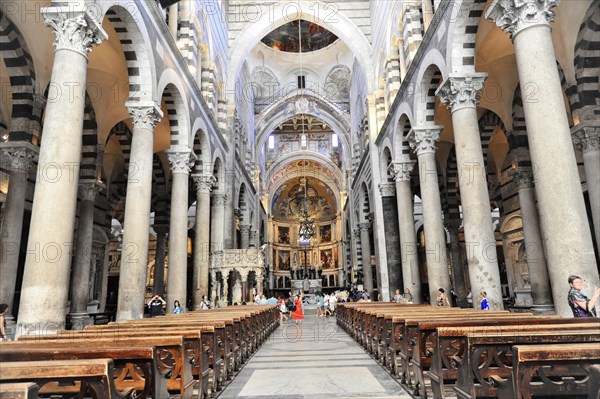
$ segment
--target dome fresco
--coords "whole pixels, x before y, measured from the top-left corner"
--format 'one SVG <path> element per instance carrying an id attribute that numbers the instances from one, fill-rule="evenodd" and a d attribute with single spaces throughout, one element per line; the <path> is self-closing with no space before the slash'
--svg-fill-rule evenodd
<path id="1" fill-rule="evenodd" d="M 287 52 L 299 52 L 301 41 L 302 47 L 301 51 L 304 53 L 318 50 L 326 47 L 338 40 L 336 35 L 319 25 L 315 23 L 304 20 L 295 20 L 279 27 L 269 33 L 262 39 L 262 43 L 276 50 Z"/>

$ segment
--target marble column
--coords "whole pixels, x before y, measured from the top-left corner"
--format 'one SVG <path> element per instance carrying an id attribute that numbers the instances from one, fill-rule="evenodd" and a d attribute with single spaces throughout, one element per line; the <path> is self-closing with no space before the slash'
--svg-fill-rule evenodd
<path id="1" fill-rule="evenodd" d="M 148 257 L 149 229 L 151 202 L 153 159 L 153 140 L 154 128 L 162 116 L 162 112 L 157 104 L 151 102 L 147 103 L 126 103 L 133 121 L 133 129 L 129 168 L 127 179 L 127 200 L 125 205 L 124 230 L 122 246 L 117 313 L 117 321 L 139 319 L 143 317 L 144 311 Z"/>
<path id="2" fill-rule="evenodd" d="M 552 10 L 559 0 L 531 0 L 525 1 L 508 0 L 496 1 L 488 8 L 485 17 L 495 21 L 498 26 L 511 34 L 514 45 L 519 79 L 531 95 L 529 99 L 523 102 L 531 160 L 534 167 L 535 189 L 554 302 L 557 313 L 565 317 L 572 317 L 572 312 L 565 298 L 565 287 L 570 274 L 580 275 L 587 287 L 598 287 L 600 283 L 589 224 L 584 222 L 587 218 L 586 210 L 566 112 L 561 84 L 558 73 L 550 26 L 556 15 Z M 552 132 L 552 140 L 548 140 L 548 132 Z"/>
<path id="3" fill-rule="evenodd" d="M 415 161 L 407 160 L 394 161 L 393 165 L 395 174 L 396 188 L 396 196 L 398 211 L 398 223 L 400 235 L 400 240 L 402 263 L 403 288 L 409 288 L 413 296 L 413 303 L 421 303 L 421 281 L 417 248 L 417 241 L 414 220 L 414 212 L 413 195 L 410 180 L 411 174 Z"/>
<path id="4" fill-rule="evenodd" d="M 255 248 L 257 247 L 256 243 L 257 237 L 257 230 L 250 227 L 249 234 L 249 242 L 248 247 L 251 248 Z"/>
<path id="5" fill-rule="evenodd" d="M 591 123 L 597 124 L 597 122 L 591 122 L 585 121 L 580 124 L 572 128 L 572 138 L 575 145 L 582 151 L 587 184 L 588 188 L 588 193 L 592 216 L 596 241 L 599 248 L 600 246 L 600 126 L 595 126 Z"/>
<path id="6" fill-rule="evenodd" d="M 450 278 L 448 272 L 448 266 L 445 231 L 443 225 L 442 212 L 435 156 L 435 146 L 439 139 L 442 126 L 414 127 L 408 135 L 408 140 L 411 147 L 417 153 L 419 166 L 419 173 L 424 224 L 424 229 L 430 303 L 434 305 L 438 289 L 443 288 L 449 295 L 451 287 Z"/>
<path id="7" fill-rule="evenodd" d="M 241 249 L 245 249 L 249 248 L 250 232 L 252 226 L 250 225 L 240 225 L 241 240 L 240 247 Z"/>
<path id="8" fill-rule="evenodd" d="M 361 247 L 363 270 L 363 282 L 364 288 L 370 295 L 372 300 L 377 300 L 373 296 L 373 288 L 374 290 L 371 260 L 370 230 L 372 223 L 370 222 L 363 222 L 358 224 L 358 228 L 360 229 L 360 235 Z"/>
<path id="9" fill-rule="evenodd" d="M 452 112 L 452 120 L 458 169 L 459 187 L 460 188 L 466 251 L 471 289 L 477 294 L 482 291 L 486 291 L 491 310 L 503 310 L 501 283 L 496 250 L 496 243 L 490 205 L 485 164 L 483 155 L 478 122 L 477 105 L 487 74 L 483 73 L 452 75 L 441 85 L 436 94 L 440 97 L 442 103 L 446 104 Z"/>
<path id="10" fill-rule="evenodd" d="M 165 259 L 167 250 L 168 227 L 164 226 L 154 226 L 154 230 L 156 233 L 156 243 L 153 286 L 153 293 L 162 297 L 164 296 L 165 281 L 164 274 Z"/>
<path id="11" fill-rule="evenodd" d="M 379 187 L 382 198 L 382 203 L 384 224 L 383 228 L 384 232 L 387 264 L 387 269 L 389 281 L 389 291 L 394 293 L 396 289 L 402 289 L 403 285 L 403 273 L 401 261 L 401 254 L 399 230 L 397 224 L 398 216 L 395 183 L 380 183 Z M 337 253 L 341 254 L 344 253 L 340 251 Z M 382 281 L 378 277 L 378 282 Z M 380 266 L 385 268 L 385 265 Z"/>
<path id="12" fill-rule="evenodd" d="M 52 6 L 41 9 L 46 22 L 56 34 L 55 52 L 50 81 L 50 96 L 56 100 L 48 103 L 46 108 L 43 133 L 44 139 L 40 149 L 37 178 L 33 203 L 27 254 L 22 285 L 17 335 L 50 333 L 65 327 L 67 301 L 77 196 L 77 187 L 81 157 L 83 117 L 88 57 L 93 44 L 98 44 L 107 37 L 99 22 L 81 4 L 69 3 L 70 7 Z"/>
<path id="13" fill-rule="evenodd" d="M 213 271 L 210 271 L 210 280 L 211 290 L 209 300 L 214 300 L 218 294 L 218 284 L 217 275 L 215 270 L 211 270 Z M 195 310 L 199 309 L 199 306 L 194 305 Z"/>
<path id="14" fill-rule="evenodd" d="M 171 305 L 176 299 L 186 307 L 187 301 L 187 266 L 188 212 L 188 196 L 191 150 L 187 149 L 185 150 L 173 150 L 165 151 L 171 166 L 172 177 L 171 192 L 170 227 L 169 232 L 169 251 L 168 249 L 169 262 L 167 284 L 167 309 L 170 314 L 172 309 Z"/>
<path id="15" fill-rule="evenodd" d="M 39 148 L 27 142 L 7 142 L 0 144 L 6 163 L 10 172 L 9 183 L 6 201 L 4 208 L 3 220 L 0 224 L 2 228 L 0 236 L 0 247 L 1 251 L 0 260 L 0 302 L 9 305 L 5 314 L 6 326 L 9 337 L 14 337 L 15 331 L 15 322 L 12 311 L 18 271 L 20 247 L 21 247 L 23 221 L 27 188 L 27 179 L 37 157 Z"/>
<path id="16" fill-rule="evenodd" d="M 220 193 L 213 193 L 211 197 L 211 232 L 210 249 L 211 253 L 225 249 L 224 244 L 224 215 L 227 202 L 227 195 Z"/>
<path id="17" fill-rule="evenodd" d="M 539 222 L 538 214 L 533 187 L 533 175 L 531 170 L 520 168 L 514 172 L 512 178 L 517 183 L 519 200 L 524 234 L 525 247 L 531 287 L 531 293 L 533 301 L 531 310 L 536 313 L 554 313 L 550 283 L 546 261 L 545 252 Z"/>
<path id="18" fill-rule="evenodd" d="M 194 309 L 198 309 L 200 305 L 203 295 L 208 294 L 209 280 L 208 281 L 209 273 L 210 225 L 210 193 L 216 180 L 213 175 L 194 174 L 192 177 L 194 181 L 196 189 L 196 210 L 195 227 L 194 250 L 194 259 L 193 278 L 194 284 L 193 288 L 194 292 Z M 217 280 L 213 278 L 215 284 Z"/>
<path id="19" fill-rule="evenodd" d="M 352 230 L 353 242 L 353 251 L 354 249 L 353 255 L 354 263 L 352 267 L 352 273 L 355 285 L 359 283 L 357 275 L 359 261 L 358 263 L 359 256 L 358 258 L 359 247 L 361 239 L 361 235 L 360 228 L 357 227 Z M 360 283 L 362 284 L 364 283 L 364 279 Z M 364 277 L 364 272 L 362 276 Z"/>
<path id="20" fill-rule="evenodd" d="M 97 266 L 92 264 L 92 250 L 94 215 L 94 207 L 96 195 L 99 192 L 105 187 L 101 182 L 95 181 L 89 181 L 79 183 L 80 210 L 79 215 L 79 225 L 77 230 L 75 252 L 73 270 L 71 280 L 71 300 L 69 317 L 73 330 L 82 330 L 86 325 L 93 324 L 87 312 L 87 305 L 89 298 L 90 269 Z"/>
<path id="21" fill-rule="evenodd" d="M 450 220 L 445 221 L 445 225 L 448 230 L 450 238 L 450 256 L 455 294 L 457 295 L 457 305 L 462 307 L 468 305 L 466 298 L 468 294 L 465 273 L 466 271 L 463 265 L 463 259 L 461 255 L 462 249 L 461 249 L 458 235 L 461 222 L 460 220 Z M 477 301 L 475 301 L 473 306 L 478 307 Z"/>

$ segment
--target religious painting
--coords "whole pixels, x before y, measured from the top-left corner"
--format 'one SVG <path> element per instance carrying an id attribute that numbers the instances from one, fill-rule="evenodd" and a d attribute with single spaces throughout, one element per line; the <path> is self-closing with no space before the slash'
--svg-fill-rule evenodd
<path id="1" fill-rule="evenodd" d="M 289 229 L 289 227 L 285 227 L 279 226 L 278 229 L 278 242 L 281 244 L 290 244 Z"/>
<path id="2" fill-rule="evenodd" d="M 320 242 L 323 243 L 331 242 L 331 225 L 322 225 L 324 226 L 320 226 L 320 238 L 321 238 Z"/>
<path id="3" fill-rule="evenodd" d="M 278 270 L 289 270 L 290 268 L 290 252 L 288 251 L 278 251 Z"/>
<path id="4" fill-rule="evenodd" d="M 321 267 L 324 269 L 328 269 L 333 268 L 333 262 L 332 251 L 331 249 L 327 249 L 325 250 L 321 250 Z"/>

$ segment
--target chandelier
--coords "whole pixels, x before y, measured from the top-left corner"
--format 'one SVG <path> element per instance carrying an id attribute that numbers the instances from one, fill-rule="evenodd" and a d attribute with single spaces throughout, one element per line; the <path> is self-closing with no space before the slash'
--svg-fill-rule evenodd
<path id="1" fill-rule="evenodd" d="M 310 240 L 315 234 L 314 220 L 311 219 L 307 209 L 307 202 L 306 179 L 304 185 L 304 204 L 303 208 L 299 213 L 299 232 L 300 242 L 307 244 L 311 241 Z"/>
<path id="2" fill-rule="evenodd" d="M 304 175 L 303 184 L 304 182 L 304 194 L 303 207 L 299 213 L 299 236 L 301 245 L 310 245 L 310 240 L 315 234 L 314 221 L 310 217 L 307 207 L 307 179 Z M 303 77 L 302 58 L 302 42 L 301 21 L 299 21 L 298 28 L 299 44 L 300 72 Z M 304 127 L 304 120 L 301 124 L 303 138 L 305 134 Z M 304 100 L 302 92 L 300 101 Z"/>

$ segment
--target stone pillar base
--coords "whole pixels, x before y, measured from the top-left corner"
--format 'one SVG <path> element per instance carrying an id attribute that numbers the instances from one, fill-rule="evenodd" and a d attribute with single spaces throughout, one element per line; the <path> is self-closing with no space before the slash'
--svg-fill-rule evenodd
<path id="1" fill-rule="evenodd" d="M 539 305 L 533 304 L 531 307 L 531 312 L 534 314 L 556 314 L 555 308 L 552 304 L 544 305 Z"/>
<path id="2" fill-rule="evenodd" d="M 80 313 L 69 313 L 68 318 L 70 322 L 72 330 L 83 330 L 87 326 L 93 324 L 93 319 L 89 316 L 87 312 L 82 312 Z"/>

